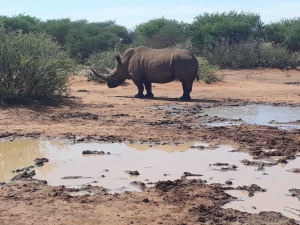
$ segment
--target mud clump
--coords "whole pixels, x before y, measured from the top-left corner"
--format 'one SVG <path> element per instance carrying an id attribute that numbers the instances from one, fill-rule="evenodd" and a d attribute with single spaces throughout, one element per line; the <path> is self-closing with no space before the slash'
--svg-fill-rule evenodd
<path id="1" fill-rule="evenodd" d="M 63 192 L 67 194 L 69 193 L 76 192 L 74 193 L 79 192 L 85 192 L 89 194 L 102 194 L 106 195 L 107 193 L 107 189 L 101 186 L 97 186 L 89 185 L 90 184 L 86 185 L 80 188 L 64 188 L 64 191 Z"/>
<path id="2" fill-rule="evenodd" d="M 188 172 L 184 172 L 182 177 L 180 178 L 193 177 L 203 176 L 204 175 L 198 174 L 196 174 Z"/>
<path id="3" fill-rule="evenodd" d="M 256 150 L 257 151 L 253 151 L 249 154 L 252 156 L 254 156 L 253 159 L 270 158 L 268 157 L 277 156 L 285 156 L 281 159 L 284 160 L 292 160 L 296 158 L 294 152 L 290 153 L 288 153 L 281 151 L 276 150 L 272 151 L 268 151 Z M 281 162 L 286 164 L 287 162 L 287 161 L 285 162 Z M 280 163 L 279 161 L 278 163 Z"/>
<path id="4" fill-rule="evenodd" d="M 18 174 L 12 178 L 11 177 L 11 181 L 15 181 L 20 180 L 31 178 L 32 180 L 32 177 L 36 175 L 35 170 L 33 170 L 29 172 L 25 171 L 19 174 Z"/>
<path id="5" fill-rule="evenodd" d="M 289 189 L 290 194 L 291 193 L 293 197 L 297 197 L 300 202 L 300 189 L 292 188 L 293 189 Z"/>
<path id="6" fill-rule="evenodd" d="M 126 173 L 130 175 L 137 176 L 141 174 L 136 170 L 129 170 L 124 172 L 126 172 Z"/>
<path id="7" fill-rule="evenodd" d="M 149 203 L 150 202 L 148 198 L 146 198 L 142 200 L 142 202 L 147 203 Z"/>
<path id="8" fill-rule="evenodd" d="M 93 177 L 89 177 L 77 176 L 68 176 L 60 178 L 66 180 L 71 179 L 86 179 L 91 178 Z"/>
<path id="9" fill-rule="evenodd" d="M 166 192 L 176 189 L 175 191 L 178 189 L 190 186 L 194 186 L 201 185 L 201 186 L 207 183 L 207 181 L 206 180 L 196 179 L 192 179 L 188 180 L 184 179 L 176 179 L 178 180 L 170 181 L 172 180 L 163 181 L 159 181 L 155 183 L 154 189 L 164 191 L 162 192 Z"/>
<path id="10" fill-rule="evenodd" d="M 287 122 L 281 122 L 274 120 L 272 120 L 268 123 L 273 124 L 289 124 L 296 125 L 300 125 L 300 120 L 291 121 Z"/>
<path id="11" fill-rule="evenodd" d="M 146 184 L 140 181 L 134 181 L 130 183 L 132 186 L 135 186 L 141 189 L 142 190 L 144 190 L 146 188 Z"/>
<path id="12" fill-rule="evenodd" d="M 18 173 L 26 171 L 29 171 L 33 169 L 34 167 L 35 166 L 30 166 L 28 167 L 27 167 L 15 170 L 11 171 L 14 173 Z"/>
<path id="13" fill-rule="evenodd" d="M 268 166 L 274 166 L 278 164 L 278 162 L 270 162 L 254 161 L 250 161 L 246 159 L 242 160 L 241 159 L 241 163 L 244 165 L 249 166 L 255 166 L 259 167 L 257 169 L 257 171 L 263 171 L 264 167 L 266 166 L 270 167 Z"/>
<path id="14" fill-rule="evenodd" d="M 232 181 L 228 180 L 224 183 L 227 185 L 232 185 L 234 183 Z"/>
<path id="15" fill-rule="evenodd" d="M 200 215 L 197 220 L 197 222 L 204 223 L 212 222 L 214 224 L 226 221 L 227 222 L 236 222 L 237 220 L 237 216 L 232 213 L 230 214 L 226 212 L 228 210 L 222 210 L 215 206 L 207 206 L 203 204 L 200 205 L 200 206 L 190 209 L 189 211 L 194 214 L 200 214 Z"/>
<path id="16" fill-rule="evenodd" d="M 88 92 L 90 91 L 83 89 L 81 89 L 76 92 Z"/>
<path id="17" fill-rule="evenodd" d="M 45 158 L 37 158 L 34 160 L 35 166 L 43 166 L 45 162 L 49 162 L 49 159 Z"/>
<path id="18" fill-rule="evenodd" d="M 86 120 L 98 120 L 98 115 L 92 114 L 93 113 L 84 112 L 86 113 L 76 112 L 72 112 L 70 113 L 62 113 L 57 115 L 53 115 L 52 114 L 51 119 L 55 121 L 62 120 L 78 118 Z"/>
<path id="19" fill-rule="evenodd" d="M 294 168 L 287 170 L 288 172 L 299 173 L 300 173 L 300 168 Z"/>
<path id="20" fill-rule="evenodd" d="M 86 155 L 91 154 L 106 155 L 110 155 L 110 152 L 105 153 L 104 151 L 90 150 L 85 150 L 81 152 L 83 153 L 81 154 Z"/>
<path id="21" fill-rule="evenodd" d="M 264 167 L 268 167 L 273 166 L 280 164 L 287 164 L 288 162 L 285 158 L 281 158 L 283 159 L 280 159 L 275 162 L 270 162 L 254 161 L 250 161 L 246 159 L 242 160 L 241 161 L 242 164 L 248 166 L 257 166 L 256 172 L 257 171 L 263 171 L 264 169 Z"/>
<path id="22" fill-rule="evenodd" d="M 176 180 L 174 181 L 169 180 L 165 181 L 158 181 L 155 185 L 155 189 L 160 190 L 164 192 L 166 192 L 174 188 L 174 187 L 178 187 L 181 182 L 181 180 Z"/>
<path id="23" fill-rule="evenodd" d="M 253 197 L 255 192 L 266 192 L 266 189 L 262 188 L 255 184 L 254 184 L 247 186 L 245 185 L 236 187 L 236 188 L 233 189 L 238 190 L 243 190 L 248 191 L 248 195 L 249 197 Z"/>
<path id="24" fill-rule="evenodd" d="M 221 167 L 221 168 L 217 170 L 219 170 L 223 172 L 228 171 L 236 171 L 238 167 L 235 165 L 229 165 L 228 163 L 224 163 L 216 162 L 218 163 L 210 164 L 208 165 L 210 166 L 214 166 Z"/>
<path id="25" fill-rule="evenodd" d="M 216 162 L 218 163 L 210 164 L 208 165 L 210 166 L 229 166 L 229 164 L 228 163 L 224 163 Z"/>
<path id="26" fill-rule="evenodd" d="M 222 167 L 221 166 L 221 171 L 236 171 L 237 167 L 236 165 L 228 165 L 230 166 Z"/>
<path id="27" fill-rule="evenodd" d="M 190 147 L 191 149 L 204 150 L 205 148 L 206 147 L 201 145 L 199 146 L 192 146 Z"/>
<path id="28" fill-rule="evenodd" d="M 250 161 L 246 159 L 242 160 L 241 159 L 241 163 L 244 165 L 251 166 L 273 166 L 277 165 L 277 162 L 273 162 L 267 163 L 269 162 L 255 161 Z"/>
<path id="29" fill-rule="evenodd" d="M 117 114 L 111 115 L 114 117 L 128 117 L 129 115 L 130 114 L 119 113 L 121 114 Z"/>

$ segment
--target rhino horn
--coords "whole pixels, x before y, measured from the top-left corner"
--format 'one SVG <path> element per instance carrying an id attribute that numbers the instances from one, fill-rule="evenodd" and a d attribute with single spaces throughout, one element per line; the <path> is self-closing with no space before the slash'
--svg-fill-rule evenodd
<path id="1" fill-rule="evenodd" d="M 107 75 L 100 74 L 95 71 L 91 68 L 92 72 L 98 77 L 106 81 L 106 79 Z"/>
<path id="2" fill-rule="evenodd" d="M 113 69 L 112 71 L 110 68 L 105 67 L 105 68 L 108 73 L 112 73 Z"/>

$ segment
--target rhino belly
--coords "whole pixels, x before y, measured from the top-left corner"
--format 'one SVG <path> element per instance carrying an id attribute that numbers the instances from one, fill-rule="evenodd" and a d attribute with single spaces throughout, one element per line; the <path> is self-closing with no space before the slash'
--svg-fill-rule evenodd
<path id="1" fill-rule="evenodd" d="M 148 82 L 155 83 L 166 83 L 174 81 L 176 78 L 174 74 L 164 74 L 156 73 L 158 74 L 146 75 L 145 77 Z"/>

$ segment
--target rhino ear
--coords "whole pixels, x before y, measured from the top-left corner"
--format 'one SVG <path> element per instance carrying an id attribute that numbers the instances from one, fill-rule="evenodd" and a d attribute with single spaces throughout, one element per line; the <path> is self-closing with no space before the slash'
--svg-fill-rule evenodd
<path id="1" fill-rule="evenodd" d="M 121 59 L 119 55 L 118 56 L 117 54 L 116 59 L 119 65 L 120 63 L 121 65 Z"/>

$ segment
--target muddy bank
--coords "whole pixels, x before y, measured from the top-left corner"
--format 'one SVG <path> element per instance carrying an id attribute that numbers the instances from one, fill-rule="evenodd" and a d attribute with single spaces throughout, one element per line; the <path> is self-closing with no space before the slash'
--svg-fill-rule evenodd
<path id="1" fill-rule="evenodd" d="M 159 182 L 153 187 L 139 193 L 113 194 L 107 194 L 104 189 L 93 187 L 88 187 L 82 190 L 71 190 L 63 186 L 55 187 L 51 187 L 35 181 L 28 182 L 22 182 L 7 184 L 0 189 L 0 199 L 4 204 L 0 204 L 0 210 L 3 216 L 0 217 L 0 224 L 30 224 L 34 223 L 51 224 L 55 223 L 68 224 L 77 224 L 81 223 L 96 224 L 134 224 L 227 224 L 234 224 L 238 223 L 245 224 L 296 224 L 294 220 L 282 216 L 281 214 L 273 212 L 262 212 L 255 214 L 251 214 L 230 209 L 224 209 L 220 208 L 221 205 L 235 199 L 224 192 L 220 185 L 209 185 L 205 184 L 200 180 L 176 180 L 174 181 Z M 74 191 L 84 191 L 94 194 L 90 195 L 85 194 L 80 196 L 72 195 Z M 60 210 L 62 205 L 65 210 Z M 22 212 L 22 216 L 20 219 L 20 212 Z M 31 211 L 36 213 L 31 215 Z M 26 220 L 21 219 L 26 217 Z"/>

